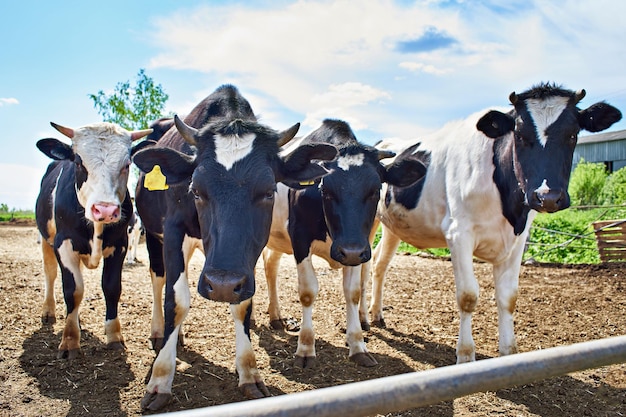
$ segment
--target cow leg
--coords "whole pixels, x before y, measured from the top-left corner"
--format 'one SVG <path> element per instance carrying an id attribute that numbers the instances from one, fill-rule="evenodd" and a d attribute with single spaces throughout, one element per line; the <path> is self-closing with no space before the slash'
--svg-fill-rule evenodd
<path id="1" fill-rule="evenodd" d="M 122 290 L 121 277 L 122 268 L 124 260 L 124 252 L 118 247 L 112 255 L 104 259 L 102 275 L 102 287 L 104 295 L 106 307 L 105 318 L 105 333 L 107 340 L 107 348 L 114 350 L 121 350 L 125 349 L 125 345 L 121 330 L 121 326 L 118 314 L 118 308 Z"/>
<path id="2" fill-rule="evenodd" d="M 391 261 L 401 241 L 400 239 L 383 226 L 381 238 L 373 253 L 373 262 L 374 266 L 372 282 L 372 291 L 371 304 L 369 309 L 372 320 L 372 324 L 378 327 L 386 327 L 383 314 L 383 297 L 384 279 Z"/>
<path id="3" fill-rule="evenodd" d="M 126 263 L 131 265 L 135 263 L 136 259 L 137 247 L 139 243 L 141 230 L 135 225 L 132 229 L 128 236 L 128 247 L 126 255 Z"/>
<path id="4" fill-rule="evenodd" d="M 367 350 L 364 340 L 358 313 L 358 306 L 361 296 L 361 291 L 360 287 L 361 281 L 361 265 L 352 267 L 343 267 L 343 287 L 346 304 L 346 320 L 347 324 L 346 333 L 346 338 L 349 349 L 349 358 L 359 365 L 369 367 L 374 366 L 378 363 Z"/>
<path id="5" fill-rule="evenodd" d="M 152 349 L 157 351 L 162 347 L 164 331 L 164 315 L 163 311 L 164 305 L 163 298 L 163 294 L 165 283 L 165 273 L 163 259 L 163 245 L 161 239 L 156 235 L 150 232 L 146 231 L 146 245 L 148 252 L 150 265 L 149 270 L 151 279 L 153 300 L 152 306 L 151 327 L 150 338 Z"/>
<path id="6" fill-rule="evenodd" d="M 189 311 L 191 297 L 186 274 L 181 270 L 177 280 L 172 287 L 168 288 L 167 299 L 171 299 L 171 302 L 166 303 L 165 318 L 166 323 L 171 323 L 171 326 L 165 326 L 164 345 L 160 350 L 152 366 L 150 379 L 146 388 L 146 393 L 141 402 L 141 409 L 155 411 L 163 408 L 172 401 L 171 389 L 176 368 L 176 358 L 178 339 L 178 335 L 184 319 Z"/>
<path id="7" fill-rule="evenodd" d="M 255 355 L 250 338 L 250 318 L 252 311 L 252 299 L 248 299 L 238 304 L 230 304 L 231 313 L 234 322 L 236 345 L 236 367 L 239 377 L 239 388 L 247 399 L 252 399 L 262 398 L 271 396 L 257 368 Z"/>
<path id="8" fill-rule="evenodd" d="M 262 252 L 263 256 L 265 276 L 267 281 L 269 301 L 268 310 L 271 327 L 276 330 L 283 330 L 283 321 L 280 312 L 280 308 L 278 294 L 278 284 L 277 279 L 279 266 L 282 253 L 278 252 L 266 247 Z"/>
<path id="9" fill-rule="evenodd" d="M 359 305 L 359 318 L 362 330 L 369 331 L 370 327 L 369 317 L 367 309 L 368 304 L 367 301 L 367 290 L 369 286 L 371 271 L 372 261 L 370 260 L 361 265 L 361 282 L 360 287 L 361 295 Z M 371 247 L 379 226 L 379 221 L 375 220 L 369 236 L 369 243 Z"/>
<path id="10" fill-rule="evenodd" d="M 518 350 L 514 328 L 514 321 L 513 316 L 515 311 L 518 294 L 518 288 L 519 276 L 525 241 L 526 233 L 521 236 L 517 237 L 516 245 L 508 259 L 504 262 L 493 266 L 493 272 L 495 283 L 495 294 L 498 312 L 498 321 L 499 351 L 500 355 L 507 355 L 517 353 Z"/>
<path id="11" fill-rule="evenodd" d="M 41 243 L 43 258 L 43 265 L 45 281 L 44 282 L 44 299 L 41 318 L 43 324 L 54 324 L 56 321 L 56 306 L 54 285 L 57 277 L 58 269 L 58 264 L 54 249 L 47 241 L 42 238 Z"/>
<path id="12" fill-rule="evenodd" d="M 361 329 L 365 331 L 369 331 L 370 327 L 369 318 L 367 310 L 367 290 L 369 282 L 369 278 L 371 273 L 371 261 L 367 261 L 361 265 L 360 281 L 360 290 L 359 313 L 359 318 Z"/>
<path id="13" fill-rule="evenodd" d="M 66 319 L 61 341 L 58 349 L 57 358 L 75 359 L 80 353 L 80 338 L 79 309 L 84 293 L 84 286 L 79 257 L 78 253 L 74 251 L 72 245 L 69 240 L 65 240 L 60 246 L 57 251 L 58 259 L 61 270 L 64 298 L 66 306 Z"/>
<path id="14" fill-rule="evenodd" d="M 315 336 L 312 319 L 313 305 L 319 291 L 318 282 L 312 263 L 310 255 L 305 258 L 297 265 L 299 298 L 302 306 L 302 320 L 298 338 L 298 343 L 295 361 L 295 365 L 302 368 L 311 368 L 315 366 L 315 360 L 316 356 L 315 347 Z"/>
<path id="15" fill-rule="evenodd" d="M 477 305 L 479 296 L 479 286 L 473 270 L 473 254 L 474 244 L 471 231 L 463 229 L 457 222 L 452 222 L 450 226 L 445 234 L 450 251 L 455 280 L 457 304 L 460 316 L 460 326 L 456 352 L 457 356 L 457 363 L 471 362 L 475 360 L 475 344 L 472 334 L 472 315 Z"/>

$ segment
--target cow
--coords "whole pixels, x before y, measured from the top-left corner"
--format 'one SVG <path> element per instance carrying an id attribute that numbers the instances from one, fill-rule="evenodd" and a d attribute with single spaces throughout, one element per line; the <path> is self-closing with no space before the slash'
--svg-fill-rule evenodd
<path id="1" fill-rule="evenodd" d="M 268 282 L 270 322 L 275 329 L 281 321 L 277 295 L 277 270 L 282 253 L 293 254 L 297 265 L 299 299 L 303 310 L 295 362 L 296 366 L 307 368 L 314 367 L 316 358 L 315 341 L 312 317 L 313 306 L 318 294 L 318 282 L 312 262 L 312 256 L 316 255 L 326 260 L 332 269 L 342 268 L 347 321 L 346 336 L 350 359 L 359 365 L 368 367 L 377 365 L 375 358 L 367 351 L 359 319 L 359 302 L 361 295 L 361 265 L 369 261 L 371 256 L 370 240 L 373 235 L 373 226 L 382 183 L 387 183 L 399 187 L 406 187 L 419 179 L 425 174 L 425 167 L 419 160 L 408 158 L 385 167 L 381 164 L 380 159 L 396 156 L 393 152 L 379 150 L 359 142 L 348 124 L 343 120 L 325 119 L 322 125 L 302 140 L 299 146 L 317 143 L 327 143 L 337 147 L 339 154 L 336 160 L 321 163 L 330 173 L 308 186 L 290 188 L 279 186 L 274 211 L 269 241 L 263 255 L 266 278 Z"/>
<path id="2" fill-rule="evenodd" d="M 196 106 L 184 121 L 175 116 L 175 129 L 170 129 L 155 145 L 136 154 L 132 161 L 144 172 L 151 173 L 157 167 L 166 182 L 150 187 L 158 193 L 148 198 L 153 204 L 148 208 L 143 207 L 143 197 L 136 195 L 140 216 L 151 210 L 151 215 L 143 218 L 148 238 L 156 237 L 154 229 L 162 233 L 161 250 L 154 251 L 156 245 L 148 244 L 153 282 L 165 279 L 164 328 L 151 336 L 154 340 L 162 334 L 163 341 L 157 345 L 158 351 L 141 405 L 143 410 L 159 410 L 172 400 L 171 390 L 176 366 L 176 349 L 182 324 L 191 304 L 187 273 L 187 262 L 196 247 L 205 253 L 205 262 L 196 288 L 203 298 L 230 304 L 236 332 L 236 366 L 239 376 L 239 386 L 246 398 L 258 398 L 270 395 L 257 369 L 255 357 L 250 340 L 250 317 L 255 289 L 254 268 L 269 235 L 277 181 L 297 182 L 314 180 L 326 174 L 327 170 L 310 160 L 332 160 L 338 151 L 331 145 L 317 144 L 299 148 L 283 158 L 279 154 L 279 148 L 293 138 L 299 127 L 299 123 L 280 133 L 258 122 L 249 103 L 233 85 L 223 85 Z M 144 183 L 150 178 L 146 173 Z"/>
<path id="3" fill-rule="evenodd" d="M 50 325 L 56 322 L 54 284 L 60 267 L 67 314 L 61 342 L 58 348 L 58 358 L 75 359 L 80 353 L 80 340 L 79 309 L 83 296 L 84 287 L 81 269 L 83 265 L 91 269 L 97 268 L 103 258 L 102 283 L 106 306 L 105 321 L 105 331 L 108 347 L 112 349 L 124 349 L 124 341 L 118 316 L 118 305 L 121 293 L 121 273 L 127 245 L 127 226 L 133 210 L 127 184 L 132 152 L 143 147 L 143 143 L 131 148 L 132 142 L 149 134 L 151 129 L 130 132 L 113 123 L 97 123 L 74 129 L 51 123 L 56 130 L 71 139 L 71 146 L 54 138 L 40 139 L 36 145 L 41 151 L 53 160 L 49 165 L 41 181 L 41 187 L 36 203 L 36 222 L 41 238 L 45 283 L 42 322 Z"/>
<path id="4" fill-rule="evenodd" d="M 134 209 L 128 224 L 128 249 L 126 255 L 126 263 L 129 265 L 133 265 L 137 261 L 137 257 L 136 257 L 138 246 L 140 242 L 141 236 L 143 233 L 143 224 L 137 212 Z"/>
<path id="5" fill-rule="evenodd" d="M 513 319 L 518 293 L 518 281 L 522 257 L 531 224 L 537 213 L 553 213 L 567 208 L 571 202 L 567 191 L 574 151 L 580 129 L 594 132 L 603 131 L 622 118 L 619 110 L 603 101 L 582 110 L 577 107 L 585 95 L 585 89 L 575 92 L 552 83 L 541 83 L 520 94 L 511 93 L 509 98 L 512 108 L 501 111 L 495 109 L 477 113 L 464 120 L 450 123 L 438 131 L 407 145 L 394 161 L 418 157 L 428 166 L 425 177 L 412 186 L 401 189 L 389 184 L 379 201 L 377 217 L 382 224 L 382 236 L 373 256 L 373 279 L 370 312 L 374 323 L 384 326 L 382 295 L 384 275 L 401 240 L 419 248 L 447 247 L 450 251 L 456 286 L 456 299 L 460 317 L 460 327 L 456 349 L 457 363 L 475 361 L 475 345 L 472 335 L 471 319 L 479 298 L 479 286 L 473 270 L 473 256 L 492 264 L 498 315 L 499 353 L 505 355 L 517 353 Z M 394 149 L 401 144 L 389 140 L 376 146 L 387 149 Z"/>

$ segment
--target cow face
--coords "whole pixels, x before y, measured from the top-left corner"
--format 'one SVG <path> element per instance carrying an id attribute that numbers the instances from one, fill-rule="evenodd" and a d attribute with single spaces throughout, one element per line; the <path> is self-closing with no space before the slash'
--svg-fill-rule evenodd
<path id="1" fill-rule="evenodd" d="M 598 103 L 585 110 L 578 109 L 577 104 L 586 95 L 584 90 L 577 92 L 562 89 L 550 84 L 544 84 L 518 95 L 512 92 L 509 98 L 515 109 L 506 114 L 496 111 L 490 111 L 478 121 L 477 128 L 491 138 L 498 138 L 494 146 L 495 180 L 499 172 L 498 165 L 504 164 L 512 168 L 525 205 L 531 209 L 541 212 L 555 212 L 569 207 L 570 199 L 567 191 L 574 149 L 576 145 L 579 131 L 583 129 L 593 132 L 604 130 L 622 118 L 619 110 L 605 103 Z"/>
<path id="2" fill-rule="evenodd" d="M 51 123 L 53 127 L 73 141 L 71 146 L 55 139 L 43 139 L 37 142 L 37 147 L 45 154 L 54 160 L 68 160 L 74 162 L 75 182 L 76 194 L 79 202 L 85 209 L 85 217 L 92 222 L 111 223 L 119 221 L 121 217 L 121 204 L 126 197 L 129 168 L 131 160 L 131 143 L 151 133 L 152 129 L 130 132 L 112 123 L 98 123 L 74 129 Z"/>
<path id="3" fill-rule="evenodd" d="M 322 179 L 319 187 L 322 199 L 322 206 L 327 229 L 333 241 L 330 254 L 333 259 L 347 266 L 355 266 L 371 260 L 371 248 L 369 242 L 369 236 L 372 229 L 381 188 L 383 181 L 401 187 L 413 184 L 424 176 L 426 169 L 422 163 L 415 159 L 408 159 L 399 164 L 393 164 L 385 168 L 379 161 L 396 155 L 392 152 L 377 150 L 371 147 L 358 144 L 340 148 L 340 156 L 334 161 L 323 164 L 331 173 Z"/>
<path id="4" fill-rule="evenodd" d="M 279 146 L 289 141 L 297 132 L 299 124 L 281 134 L 252 120 L 225 120 L 211 123 L 200 130 L 193 129 L 176 117 L 176 127 L 186 141 L 196 146 L 197 154 L 191 157 L 169 148 L 150 148 L 138 153 L 133 160 L 142 170 L 149 172 L 157 163 L 170 184 L 189 183 L 189 192 L 193 194 L 202 236 L 206 259 L 198 284 L 198 291 L 204 297 L 211 300 L 238 303 L 251 297 L 255 293 L 254 266 L 269 237 L 275 190 L 277 181 L 300 181 L 316 179 L 326 174 L 326 170 L 316 164 L 311 164 L 311 159 L 327 160 L 336 157 L 336 148 L 326 145 L 309 147 L 296 151 L 283 159 L 278 157 Z"/>

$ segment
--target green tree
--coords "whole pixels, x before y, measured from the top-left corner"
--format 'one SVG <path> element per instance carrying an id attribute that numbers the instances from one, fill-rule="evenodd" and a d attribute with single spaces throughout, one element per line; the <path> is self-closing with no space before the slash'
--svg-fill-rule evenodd
<path id="1" fill-rule="evenodd" d="M 582 158 L 571 175 L 568 191 L 570 195 L 572 205 L 600 205 L 603 201 L 603 196 L 602 192 L 608 175 L 604 164 L 587 162 Z"/>
<path id="2" fill-rule="evenodd" d="M 146 75 L 144 69 L 139 69 L 135 86 L 131 86 L 129 81 L 117 83 L 113 94 L 108 95 L 101 90 L 96 94 L 89 94 L 90 99 L 94 102 L 94 106 L 102 117 L 104 121 L 118 124 L 128 130 L 138 130 L 147 128 L 149 124 L 162 116 L 166 101 L 169 97 L 164 91 L 161 85 L 154 82 L 152 78 Z"/>

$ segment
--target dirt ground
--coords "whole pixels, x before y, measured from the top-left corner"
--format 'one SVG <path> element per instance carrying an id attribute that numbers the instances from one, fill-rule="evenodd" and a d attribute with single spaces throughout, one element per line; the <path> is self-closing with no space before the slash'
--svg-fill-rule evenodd
<path id="1" fill-rule="evenodd" d="M 85 270 L 85 296 L 81 311 L 83 356 L 71 362 L 55 359 L 65 312 L 59 279 L 57 283 L 57 324 L 47 328 L 40 323 L 43 277 L 36 229 L 31 226 L 0 225 L 0 285 L 2 302 L 0 352 L 0 416 L 140 416 L 140 401 L 144 394 L 145 378 L 155 356 L 148 343 L 151 297 L 146 249 L 142 244 L 138 254 L 140 263 L 125 267 L 120 315 L 127 348 L 123 353 L 107 351 L 104 345 L 104 304 L 100 286 L 100 270 Z M 268 321 L 265 283 L 261 261 L 257 267 L 256 326 L 252 334 L 259 369 L 273 396 L 454 364 L 458 321 L 450 261 L 411 255 L 395 256 L 386 286 L 386 329 L 373 328 L 367 335 L 368 349 L 380 363 L 374 368 L 360 368 L 348 360 L 344 338 L 345 316 L 340 274 L 319 263 L 320 293 L 314 316 L 317 339 L 318 367 L 301 371 L 292 365 L 298 335 L 271 330 Z M 626 269 L 622 263 L 608 266 L 523 266 L 516 320 L 519 349 L 523 352 L 626 334 Z M 478 394 L 392 415 L 409 416 L 626 416 L 626 364 L 579 372 L 518 387 Z M 234 364 L 234 330 L 227 306 L 202 299 L 195 290 L 203 256 L 197 252 L 191 263 L 192 307 L 185 324 L 185 347 L 179 354 L 179 362 L 173 385 L 174 402 L 164 411 L 175 411 L 241 401 Z M 475 263 L 482 291 L 478 310 L 473 319 L 478 360 L 497 356 L 497 317 L 489 264 Z M 282 257 L 281 296 L 284 317 L 301 317 L 292 257 Z"/>

